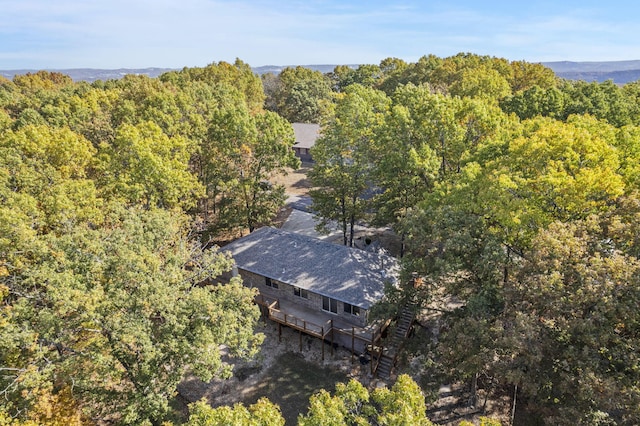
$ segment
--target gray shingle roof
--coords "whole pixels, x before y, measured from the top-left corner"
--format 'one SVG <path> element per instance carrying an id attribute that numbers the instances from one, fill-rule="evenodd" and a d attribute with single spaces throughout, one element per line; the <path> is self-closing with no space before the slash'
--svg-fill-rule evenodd
<path id="1" fill-rule="evenodd" d="M 299 148 L 310 148 L 314 146 L 317 138 L 319 137 L 320 127 L 318 124 L 302 123 L 292 123 L 293 131 L 294 129 L 295 139 L 296 143 L 295 143 L 294 147 Z"/>
<path id="2" fill-rule="evenodd" d="M 232 254 L 238 268 L 288 284 L 292 285 L 366 309 L 382 298 L 385 282 L 395 282 L 398 269 L 397 261 L 391 257 L 331 243 L 302 235 L 268 227 L 263 227 L 221 249 Z"/>

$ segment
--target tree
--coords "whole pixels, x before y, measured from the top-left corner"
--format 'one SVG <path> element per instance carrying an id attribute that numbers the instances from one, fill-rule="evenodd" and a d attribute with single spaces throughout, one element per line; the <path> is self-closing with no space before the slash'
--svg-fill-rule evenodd
<path id="1" fill-rule="evenodd" d="M 321 219 L 318 229 L 324 229 L 332 221 L 337 221 L 341 225 L 344 245 L 352 245 L 354 236 L 354 227 L 357 221 L 364 218 L 366 210 L 365 199 L 372 183 L 371 172 L 373 168 L 372 151 L 376 132 L 381 127 L 390 102 L 384 93 L 358 85 L 353 85 L 348 87 L 343 97 L 338 100 L 334 113 L 322 130 L 322 134 L 312 150 L 315 162 L 310 178 L 318 189 L 312 190 L 313 208 Z"/>
<path id="2" fill-rule="evenodd" d="M 511 94 L 511 90 L 507 78 L 494 68 L 482 66 L 463 68 L 458 74 L 456 79 L 450 84 L 449 89 L 451 95 L 454 96 L 478 98 L 481 97 L 486 99 L 499 100 Z"/>
<path id="3" fill-rule="evenodd" d="M 216 63 L 212 63 L 204 67 L 185 68 L 180 71 L 169 72 L 160 76 L 160 80 L 166 82 L 170 82 L 178 87 L 183 87 L 193 82 L 200 82 L 210 86 L 223 85 L 232 86 L 238 90 L 250 113 L 255 114 L 262 112 L 264 107 L 265 96 L 260 78 L 253 71 L 250 66 L 237 58 L 233 64 L 222 61 Z"/>
<path id="4" fill-rule="evenodd" d="M 518 383 L 523 392 L 538 404 L 548 422 L 556 424 L 575 424 L 576 420 L 593 424 L 595 417 L 606 418 L 618 424 L 636 424 L 640 419 L 640 395 L 638 388 L 640 357 L 635 349 L 640 341 L 640 324 L 636 311 L 640 299 L 638 259 L 626 255 L 609 242 L 596 216 L 570 224 L 555 222 L 539 234 L 533 244 L 534 249 L 519 269 L 510 289 L 502 322 L 504 339 L 510 339 L 510 348 L 502 360 L 508 367 L 507 375 L 512 382 Z"/>
<path id="5" fill-rule="evenodd" d="M 188 369 L 204 380 L 209 380 L 215 375 L 228 375 L 231 371 L 221 362 L 220 345 L 227 345 L 231 356 L 247 357 L 254 354 L 262 338 L 252 331 L 259 314 L 252 302 L 255 293 L 234 279 L 229 285 L 201 285 L 231 267 L 231 260 L 213 251 L 203 251 L 185 234 L 185 217 L 162 210 L 127 210 L 115 206 L 103 227 L 79 226 L 60 237 L 50 234 L 42 238 L 46 247 L 42 255 L 27 269 L 18 274 L 5 275 L 1 280 L 8 290 L 1 312 L 3 320 L 0 329 L 1 363 L 7 368 L 0 379 L 4 397 L 8 400 L 10 413 L 29 413 L 44 389 L 58 395 L 62 388 L 70 387 L 74 398 L 92 418 L 124 424 L 159 423 L 169 411 L 168 402 L 175 393 L 177 384 Z"/>
<path id="6" fill-rule="evenodd" d="M 265 96 L 265 109 L 271 111 L 276 112 L 278 111 L 277 98 L 278 93 L 281 89 L 280 88 L 280 81 L 279 76 L 273 73 L 266 73 L 261 75 L 261 79 Z"/>
<path id="7" fill-rule="evenodd" d="M 389 96 L 401 85 L 408 83 L 406 79 L 406 71 L 410 65 L 401 59 L 389 57 L 382 60 L 379 65 L 379 68 L 382 73 L 382 80 L 376 84 L 376 88 L 383 91 Z"/>
<path id="8" fill-rule="evenodd" d="M 31 228 L 37 232 L 62 231 L 76 223 L 89 220 L 99 223 L 101 215 L 99 198 L 93 181 L 88 179 L 96 151 L 87 140 L 74 133 L 67 128 L 57 129 L 44 126 L 29 126 L 14 132 L 7 132 L 0 140 L 0 172 L 4 178 L 0 180 L 0 198 L 8 211 L 14 210 L 11 223 L 23 212 L 29 219 Z"/>
<path id="9" fill-rule="evenodd" d="M 524 90 L 502 99 L 500 105 L 506 113 L 514 113 L 522 120 L 534 118 L 538 116 L 551 117 L 551 118 L 560 119 L 564 116 L 564 109 L 565 95 L 557 87 L 552 87 L 545 89 L 538 86 L 533 86 Z"/>
<path id="10" fill-rule="evenodd" d="M 239 174 L 238 179 L 241 207 L 239 213 L 245 218 L 244 223 L 252 232 L 258 224 L 268 222 L 284 203 L 284 187 L 280 185 L 273 185 L 266 180 L 278 173 L 286 173 L 287 168 L 297 169 L 301 162 L 295 157 L 292 147 L 295 141 L 291 125 L 275 113 L 268 112 L 255 117 L 255 123 L 257 134 L 254 143 L 249 142 L 241 146 L 240 155 L 236 164 Z"/>
<path id="11" fill-rule="evenodd" d="M 189 160 L 193 148 L 183 136 L 169 137 L 155 124 L 150 121 L 137 125 L 123 124 L 118 129 L 113 144 L 104 144 L 100 147 L 98 180 L 106 196 L 123 200 L 131 204 L 143 204 L 146 208 L 157 207 L 175 208 L 180 207 L 187 209 L 193 207 L 200 196 L 203 188 L 189 169 Z"/>
<path id="12" fill-rule="evenodd" d="M 631 114 L 634 108 L 633 103 L 620 87 L 616 86 L 611 80 L 601 83 L 596 82 L 574 81 L 564 81 L 560 88 L 565 94 L 566 98 L 564 114 L 563 118 L 567 118 L 572 115 L 577 114 L 583 115 L 588 114 L 607 121 L 614 126 L 619 127 L 632 123 L 632 119 Z"/>
<path id="13" fill-rule="evenodd" d="M 532 87 L 539 87 L 543 89 L 548 89 L 556 86 L 557 78 L 553 70 L 539 63 L 531 63 L 524 61 L 514 61 L 510 64 L 513 71 L 509 82 L 513 93 L 517 93 L 528 89 Z"/>
<path id="14" fill-rule="evenodd" d="M 290 122 L 316 123 L 320 121 L 321 106 L 321 102 L 331 99 L 331 89 L 329 81 L 321 72 L 312 70 L 301 66 L 293 68 L 289 67 L 284 69 L 279 75 L 279 87 L 276 96 L 277 112 Z"/>
<path id="15" fill-rule="evenodd" d="M 373 181 L 381 189 L 373 199 L 375 210 L 374 223 L 393 226 L 402 237 L 401 257 L 404 253 L 404 242 L 405 234 L 398 226 L 410 211 L 423 197 L 425 192 L 433 188 L 441 163 L 427 133 L 421 127 L 421 118 L 430 119 L 423 116 L 413 108 L 417 102 L 409 93 L 419 97 L 425 94 L 424 87 L 418 88 L 409 84 L 396 92 L 396 103 L 385 117 L 385 124 L 374 140 L 372 151 L 374 160 Z"/>
<path id="16" fill-rule="evenodd" d="M 454 377 L 470 381 L 473 390 L 479 374 L 516 386 L 555 424 L 568 424 L 577 418 L 577 413 L 591 413 L 581 421 L 586 422 L 604 414 L 613 418 L 619 410 L 635 422 L 635 392 L 629 385 L 634 379 L 632 371 L 619 374 L 620 387 L 612 388 L 609 375 L 615 373 L 611 364 L 595 355 L 601 350 L 599 342 L 612 340 L 609 346 L 621 351 L 614 356 L 629 360 L 630 367 L 638 363 L 624 348 L 635 346 L 635 332 L 617 341 L 614 323 L 629 323 L 627 300 L 635 303 L 634 283 L 635 259 L 629 258 L 630 270 L 622 272 L 620 266 L 634 249 L 632 219 L 637 211 L 632 200 L 626 200 L 624 215 L 619 208 L 626 187 L 620 172 L 615 128 L 590 116 L 573 116 L 565 123 L 547 118 L 539 118 L 510 127 L 479 144 L 462 165 L 460 172 L 436 187 L 407 219 L 411 253 L 404 266 L 425 274 L 429 283 L 444 283 L 434 292 L 418 292 L 424 303 L 433 302 L 434 293 L 441 293 L 460 301 L 459 308 L 442 304 L 444 331 L 440 336 L 437 350 L 426 353 Z M 620 405 L 614 407 L 607 402 L 611 397 L 610 391 L 625 394 Z M 536 293 L 534 289 L 546 281 L 553 290 Z M 569 252 L 547 257 L 552 246 Z M 614 302 L 618 291 L 625 292 L 625 301 Z M 550 323 L 542 313 L 547 309 L 554 309 Z M 546 258 L 544 266 L 534 261 L 539 254 Z M 563 238 L 551 244 L 541 236 Z M 572 283 L 558 284 L 566 279 Z"/>
<path id="17" fill-rule="evenodd" d="M 251 117 L 244 110 L 224 107 L 215 113 L 208 134 L 207 141 L 200 154 L 203 176 L 207 182 L 208 198 L 213 204 L 215 217 L 214 227 L 221 229 L 243 229 L 247 228 L 251 231 L 261 224 L 268 223 L 284 203 L 284 187 L 270 184 L 269 180 L 274 174 L 285 173 L 288 168 L 297 168 L 300 164 L 292 149 L 295 140 L 292 127 L 285 119 L 270 111 Z"/>
<path id="18" fill-rule="evenodd" d="M 70 85 L 73 84 L 73 80 L 67 75 L 57 72 L 56 72 L 42 70 L 35 73 L 27 73 L 23 75 L 15 75 L 13 81 L 15 85 L 27 91 L 35 92 L 39 90 L 49 90 Z"/>
<path id="19" fill-rule="evenodd" d="M 421 425 L 428 426 L 432 424 L 426 416 L 426 407 L 423 395 L 418 385 L 407 375 L 400 375 L 395 384 L 390 388 L 377 388 L 371 393 L 361 384 L 353 379 L 346 384 L 342 383 L 337 383 L 335 395 L 331 396 L 327 391 L 323 390 L 311 397 L 308 414 L 299 416 L 298 422 L 299 426 L 319 426 L 366 425 L 373 424 L 393 426 L 412 425 Z"/>
<path id="20" fill-rule="evenodd" d="M 460 96 L 486 96 L 495 100 L 511 90 L 508 81 L 512 78 L 513 70 L 508 61 L 504 59 L 467 53 L 461 53 L 444 59 L 429 73 L 428 83 L 442 92 L 456 93 Z"/>
<path id="21" fill-rule="evenodd" d="M 261 398 L 256 403 L 249 406 L 248 408 L 241 404 L 236 404 L 232 407 L 224 406 L 213 408 L 204 400 L 199 401 L 189 405 L 190 414 L 189 419 L 184 426 L 225 426 L 229 425 L 240 426 L 284 426 L 285 422 L 278 406 L 272 403 L 267 398 Z"/>

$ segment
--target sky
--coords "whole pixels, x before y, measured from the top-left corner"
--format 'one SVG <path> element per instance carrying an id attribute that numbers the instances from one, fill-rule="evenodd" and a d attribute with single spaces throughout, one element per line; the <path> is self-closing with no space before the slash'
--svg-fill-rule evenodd
<path id="1" fill-rule="evenodd" d="M 232 62 L 238 58 L 254 67 L 268 65 L 374 64 L 391 56 L 415 63 L 421 56 L 432 54 L 443 58 L 464 52 L 532 62 L 559 61 L 611 61 L 640 59 L 640 3 L 636 0 L 556 0 L 552 1 L 432 0 L 385 1 L 381 0 L 58 0 L 0 0 L 0 69 L 141 68 L 151 67 L 170 68 L 195 67 L 221 61 Z"/>

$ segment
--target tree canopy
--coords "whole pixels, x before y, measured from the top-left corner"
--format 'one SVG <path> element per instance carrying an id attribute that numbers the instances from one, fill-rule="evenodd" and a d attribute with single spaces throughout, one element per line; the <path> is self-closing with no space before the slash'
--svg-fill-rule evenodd
<path id="1" fill-rule="evenodd" d="M 176 384 L 188 370 L 205 379 L 229 373 L 219 358 L 221 344 L 234 356 L 251 357 L 262 338 L 252 332 L 258 312 L 252 303 L 253 292 L 234 280 L 229 285 L 205 285 L 231 265 L 228 258 L 204 247 L 211 237 L 226 237 L 270 223 L 285 201 L 284 187 L 270 183 L 273 176 L 297 167 L 291 121 L 321 123 L 321 136 L 313 152 L 313 208 L 323 226 L 334 220 L 341 225 L 344 244 L 353 244 L 355 224 L 390 226 L 401 237 L 403 276 L 420 275 L 426 286 L 397 290 L 382 302 L 391 305 L 412 297 L 425 312 L 439 312 L 437 334 L 416 336 L 413 355 L 424 361 L 424 369 L 467 382 L 473 392 L 482 384 L 515 395 L 533 417 L 547 424 L 636 424 L 640 423 L 638 287 L 640 248 L 640 85 L 560 80 L 543 65 L 462 52 L 444 59 L 429 54 L 412 63 L 389 57 L 379 63 L 337 67 L 327 75 L 298 66 L 261 78 L 240 60 L 169 72 L 158 78 L 129 75 L 117 81 L 77 82 L 58 72 L 41 71 L 0 81 L 0 424 L 78 424 L 106 421 L 119 424 L 157 424 L 168 419 Z M 333 395 L 326 391 L 313 397 L 299 424 L 426 424 L 424 398 L 416 384 L 402 375 L 392 388 L 369 391 L 356 382 L 339 385 Z M 192 405 L 190 424 L 283 424 L 277 407 L 263 399 L 253 406 L 211 408 L 202 403 Z"/>

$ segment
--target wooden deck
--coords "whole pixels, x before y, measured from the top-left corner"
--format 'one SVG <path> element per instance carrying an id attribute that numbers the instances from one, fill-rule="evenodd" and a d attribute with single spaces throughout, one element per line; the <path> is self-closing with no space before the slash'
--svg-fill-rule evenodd
<path id="1" fill-rule="evenodd" d="M 376 347 L 379 343 L 385 330 L 390 321 L 378 322 L 366 327 L 361 327 L 351 324 L 339 317 L 331 318 L 332 315 L 296 305 L 294 302 L 282 301 L 264 294 L 258 294 L 254 301 L 259 305 L 264 318 L 278 323 L 280 328 L 283 325 L 299 331 L 301 337 L 303 333 L 331 343 L 331 351 L 333 355 L 334 341 L 338 335 L 346 336 L 346 340 L 351 340 L 352 359 L 355 354 L 356 342 L 363 347 Z M 324 361 L 324 344 L 322 350 L 322 358 Z M 302 350 L 302 338 L 299 344 Z M 282 330 L 279 328 L 279 338 Z"/>

